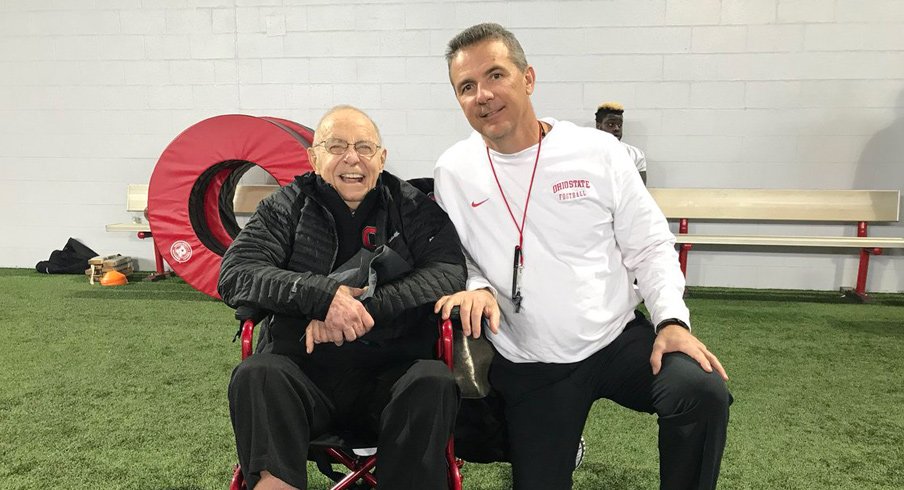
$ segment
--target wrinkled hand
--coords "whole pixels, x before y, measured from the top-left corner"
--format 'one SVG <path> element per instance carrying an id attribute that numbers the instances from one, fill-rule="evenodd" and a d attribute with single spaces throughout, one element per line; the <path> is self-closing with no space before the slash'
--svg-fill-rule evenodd
<path id="1" fill-rule="evenodd" d="M 339 332 L 345 341 L 352 341 L 365 334 L 374 326 L 374 320 L 361 302 L 355 299 L 364 293 L 364 289 L 347 287 L 342 285 L 335 294 L 323 323 L 325 328 L 331 331 Z M 331 336 L 329 341 L 334 341 L 335 336 Z"/>
<path id="2" fill-rule="evenodd" d="M 460 316 L 463 333 L 467 336 L 480 337 L 481 333 L 481 317 L 487 317 L 490 331 L 494 334 L 499 332 L 500 312 L 497 301 L 491 292 L 485 289 L 481 289 L 473 291 L 463 291 L 450 295 L 444 296 L 437 301 L 434 308 L 434 314 L 442 311 L 441 316 L 444 320 L 449 318 L 452 308 L 456 306 L 460 306 Z"/>
<path id="3" fill-rule="evenodd" d="M 673 324 L 662 327 L 653 345 L 652 354 L 650 360 L 654 375 L 658 374 L 661 369 L 663 355 L 672 352 L 682 352 L 688 355 L 699 363 L 704 371 L 711 372 L 716 371 L 725 381 L 729 379 L 723 367 L 716 356 L 709 351 L 703 343 L 682 326 Z"/>
<path id="4" fill-rule="evenodd" d="M 330 342 L 334 342 L 337 346 L 341 346 L 344 342 L 343 332 L 328 329 L 323 321 L 314 319 L 306 326 L 305 335 L 306 352 L 309 354 L 313 351 L 315 344 Z"/>

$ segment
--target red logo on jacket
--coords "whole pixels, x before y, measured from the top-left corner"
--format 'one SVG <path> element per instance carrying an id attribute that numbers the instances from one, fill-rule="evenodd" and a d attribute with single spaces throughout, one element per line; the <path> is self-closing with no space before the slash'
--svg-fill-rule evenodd
<path id="1" fill-rule="evenodd" d="M 377 232 L 377 228 L 374 226 L 367 226 L 362 229 L 362 243 L 365 248 L 372 250 L 375 248 L 375 244 Z"/>

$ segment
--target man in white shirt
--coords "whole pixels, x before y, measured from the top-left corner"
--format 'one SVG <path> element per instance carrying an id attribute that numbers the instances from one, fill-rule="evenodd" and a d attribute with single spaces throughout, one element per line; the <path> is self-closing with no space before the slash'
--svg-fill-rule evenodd
<path id="1" fill-rule="evenodd" d="M 611 134 L 621 142 L 622 138 L 624 121 L 623 117 L 624 111 L 624 107 L 619 102 L 605 102 L 599 106 L 595 114 L 596 128 Z M 643 151 L 638 148 L 623 142 L 622 142 L 633 161 L 645 185 L 647 181 L 647 165 Z"/>
<path id="2" fill-rule="evenodd" d="M 463 112 L 475 132 L 444 152 L 434 171 L 436 198 L 454 223 L 469 259 L 467 290 L 439 299 L 434 309 L 447 318 L 453 306 L 460 306 L 464 333 L 478 337 L 481 333 L 481 316 L 486 319 L 497 354 L 490 371 L 491 382 L 503 398 L 515 490 L 571 488 L 574 452 L 593 401 L 604 397 L 631 409 L 658 414 L 661 485 L 662 489 L 715 488 L 725 442 L 730 396 L 724 382 L 728 378 L 717 358 L 690 332 L 690 317 L 682 298 L 685 284 L 666 220 L 641 182 L 624 146 L 603 132 L 548 118 L 538 119 L 530 102 L 536 76 L 515 36 L 497 24 L 480 24 L 467 29 L 450 41 L 446 55 L 451 83 Z M 652 316 L 653 324 L 634 309 L 641 301 L 632 284 L 632 276 L 638 277 L 639 290 Z"/>

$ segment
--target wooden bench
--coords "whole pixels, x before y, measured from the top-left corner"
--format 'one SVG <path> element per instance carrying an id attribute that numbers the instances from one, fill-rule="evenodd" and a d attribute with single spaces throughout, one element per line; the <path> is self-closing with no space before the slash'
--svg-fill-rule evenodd
<path id="1" fill-rule="evenodd" d="M 904 248 L 904 237 L 870 237 L 867 232 L 869 223 L 894 222 L 900 220 L 899 211 L 900 192 L 895 190 L 833 190 L 650 188 L 650 192 L 668 219 L 678 221 L 679 231 L 676 236 L 682 272 L 686 275 L 688 251 L 695 245 L 812 247 L 829 248 L 860 248 L 860 260 L 856 287 L 852 290 L 841 288 L 845 292 L 852 292 L 861 300 L 867 300 L 866 283 L 870 255 L 880 255 L 883 248 Z M 848 223 L 857 225 L 857 236 L 811 236 L 708 234 L 689 233 L 690 220 L 713 222 L 768 222 L 841 224 Z"/>
<path id="2" fill-rule="evenodd" d="M 676 236 L 679 248 L 679 259 L 682 271 L 686 276 L 688 252 L 694 245 L 811 247 L 860 249 L 860 261 L 856 286 L 851 292 L 862 300 L 867 300 L 866 283 L 870 255 L 880 255 L 883 248 L 904 248 L 904 237 L 870 237 L 867 233 L 868 223 L 895 222 L 899 220 L 900 191 L 839 190 L 649 188 L 650 192 L 668 219 L 678 220 L 679 232 Z M 689 234 L 690 220 L 709 222 L 767 222 L 857 224 L 857 236 L 820 236 L 705 234 Z M 261 200 L 277 189 L 277 185 L 239 185 L 236 190 L 234 208 L 236 215 L 251 215 Z M 127 212 L 143 213 L 147 205 L 147 185 L 128 185 Z M 137 222 L 106 225 L 107 232 L 132 232 L 142 239 L 152 236 L 149 224 L 136 216 Z M 154 246 L 157 274 L 164 274 L 162 257 Z"/>
<path id="3" fill-rule="evenodd" d="M 129 223 L 108 224 L 105 228 L 109 232 L 125 232 L 136 233 L 139 239 L 152 238 L 151 228 L 144 215 L 148 200 L 148 184 L 129 184 L 127 189 L 126 210 L 131 213 L 141 213 L 137 216 L 133 216 L 133 221 Z M 233 207 L 236 215 L 249 215 L 253 213 L 261 200 L 280 187 L 276 185 L 237 185 L 233 202 Z M 161 279 L 166 276 L 162 255 L 154 244 L 156 273 L 148 277 L 151 280 Z"/>

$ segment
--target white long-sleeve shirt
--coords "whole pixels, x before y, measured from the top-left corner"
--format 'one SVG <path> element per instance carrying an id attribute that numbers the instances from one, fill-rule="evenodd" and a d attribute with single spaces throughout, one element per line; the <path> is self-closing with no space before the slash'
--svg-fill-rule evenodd
<path id="1" fill-rule="evenodd" d="M 470 291 L 489 286 L 495 289 L 502 314 L 500 333 L 488 336 L 502 355 L 513 362 L 569 363 L 583 360 L 609 344 L 634 317 L 634 309 L 640 301 L 632 285 L 634 276 L 655 324 L 672 317 L 690 324 L 689 313 L 682 299 L 685 283 L 674 248 L 675 240 L 660 209 L 637 177 L 637 170 L 623 145 L 610 134 L 568 122 L 543 119 L 554 126 L 543 140 L 524 228 L 522 295 L 522 310 L 516 314 L 511 300 L 514 250 L 520 236 L 502 198 L 488 160 L 485 143 L 477 132 L 448 149 L 438 160 L 435 170 L 435 196 L 455 225 L 464 247 L 472 261 L 467 287 Z M 490 151 L 499 181 L 519 226 L 537 151 L 537 145 L 511 155 Z"/>

